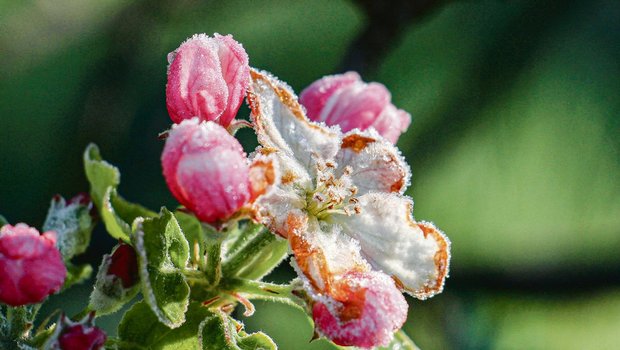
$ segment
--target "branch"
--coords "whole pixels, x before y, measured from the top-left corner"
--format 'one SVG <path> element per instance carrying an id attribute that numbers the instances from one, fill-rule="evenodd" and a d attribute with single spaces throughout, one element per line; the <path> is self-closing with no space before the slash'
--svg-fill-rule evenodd
<path id="1" fill-rule="evenodd" d="M 340 66 L 340 71 L 356 70 L 362 75 L 375 73 L 381 62 L 390 51 L 400 40 L 410 24 L 418 22 L 446 2 L 446 0 L 389 0 L 385 1 L 365 0 L 353 0 L 366 15 L 366 26 L 350 46 Z"/>

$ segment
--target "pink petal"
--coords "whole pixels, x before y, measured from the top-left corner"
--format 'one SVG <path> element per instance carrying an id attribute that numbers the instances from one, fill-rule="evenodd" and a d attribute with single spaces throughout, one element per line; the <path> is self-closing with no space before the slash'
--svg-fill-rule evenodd
<path id="1" fill-rule="evenodd" d="M 162 154 L 162 163 L 164 176 L 171 191 L 179 202 L 195 213 L 199 219 L 208 222 L 213 222 L 225 219 L 231 215 L 247 202 L 250 197 L 249 168 L 246 156 L 239 142 L 233 137 L 221 126 L 212 122 L 205 122 L 199 123 L 197 119 L 184 121 L 173 127 L 168 138 Z"/>
<path id="2" fill-rule="evenodd" d="M 23 224 L 18 224 L 14 226 L 4 225 L 0 231 L 0 282 L 0 301 L 12 306 L 17 306 L 35 303 L 39 303 L 49 295 L 58 291 L 64 282 L 66 274 L 66 269 L 60 253 L 55 245 L 56 237 L 55 232 L 47 232 L 42 235 L 35 229 Z"/>
<path id="3" fill-rule="evenodd" d="M 249 58 L 242 45 L 234 40 L 231 35 L 222 36 L 215 33 L 215 40 L 218 44 L 218 53 L 223 77 L 226 82 L 228 90 L 228 95 L 227 108 L 220 117 L 218 123 L 224 126 L 228 126 L 235 117 L 245 96 L 245 93 L 249 85 L 250 72 L 249 63 Z"/>
<path id="4" fill-rule="evenodd" d="M 348 73 L 338 75 L 326 76 L 316 81 L 301 92 L 299 100 L 301 104 L 305 107 L 309 118 L 314 121 L 326 121 L 321 119 L 321 112 L 325 106 L 328 100 L 335 92 L 344 87 L 352 84 L 361 80 L 360 76 L 355 72 L 346 72 Z"/>
<path id="5" fill-rule="evenodd" d="M 168 111 L 172 120 L 176 123 L 197 116 L 202 120 L 217 120 L 224 112 L 227 107 L 229 95 L 227 84 L 222 74 L 217 43 L 205 35 L 196 35 L 182 44 L 175 52 L 174 58 L 170 65 L 168 75 L 168 82 L 166 88 L 166 99 Z"/>
<path id="6" fill-rule="evenodd" d="M 320 297 L 318 302 L 313 305 L 313 318 L 318 331 L 338 345 L 368 348 L 387 345 L 391 340 L 395 331 L 401 328 L 406 320 L 408 306 L 403 296 L 389 277 L 379 272 L 364 272 L 352 271 L 343 276 L 333 288 L 340 288 L 328 297 Z"/>

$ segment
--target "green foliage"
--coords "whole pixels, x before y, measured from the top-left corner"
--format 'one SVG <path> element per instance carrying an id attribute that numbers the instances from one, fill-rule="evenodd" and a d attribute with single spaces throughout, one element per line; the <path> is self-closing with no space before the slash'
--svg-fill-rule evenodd
<path id="1" fill-rule="evenodd" d="M 64 198 L 53 198 L 47 216 L 42 228 L 43 231 L 55 231 L 57 236 L 57 245 L 64 260 L 68 261 L 75 256 L 84 253 L 88 247 L 91 238 L 91 234 L 95 224 L 89 212 L 90 208 L 79 203 L 67 204 Z"/>
<path id="2" fill-rule="evenodd" d="M 159 322 L 159 319 L 153 312 L 147 303 L 142 301 L 133 305 L 125 314 L 118 327 L 118 336 L 120 340 L 118 346 L 119 350 L 143 349 L 156 350 L 193 350 L 200 349 L 198 331 L 200 323 L 206 318 L 213 315 L 207 308 L 203 307 L 198 303 L 193 303 L 189 305 L 186 315 L 186 321 L 178 328 L 172 329 Z"/>
<path id="3" fill-rule="evenodd" d="M 0 227 L 4 226 L 5 225 L 10 223 L 8 221 L 4 216 L 0 215 Z"/>
<path id="4" fill-rule="evenodd" d="M 189 246 L 174 216 L 167 209 L 162 208 L 160 216 L 155 218 L 149 218 L 137 220 L 134 226 L 133 244 L 137 252 L 139 271 L 142 288 L 142 293 L 147 303 L 161 322 L 171 328 L 179 327 L 185 320 L 185 315 L 189 302 L 189 287 L 182 272 L 189 260 Z"/>
<path id="5" fill-rule="evenodd" d="M 87 146 L 83 157 L 85 173 L 88 180 L 91 186 L 91 196 L 93 201 L 98 208 L 103 212 L 105 194 L 110 186 L 114 188 L 120 184 L 120 174 L 119 169 L 102 159 L 99 149 L 96 145 L 91 143 Z"/>
<path id="6" fill-rule="evenodd" d="M 222 266 L 223 274 L 227 276 L 251 279 L 260 279 L 266 275 L 285 258 L 288 256 L 288 241 L 280 238 L 268 231 L 263 226 L 248 222 L 244 228 L 238 231 L 239 237 L 231 237 L 231 241 L 235 242 L 228 251 L 227 257 Z"/>
<path id="7" fill-rule="evenodd" d="M 216 311 L 213 315 L 205 320 L 200 326 L 200 336 L 202 348 L 206 350 L 276 350 L 277 347 L 270 337 L 263 333 L 259 332 L 248 334 L 243 330 L 243 326 L 237 321 L 220 311 Z"/>
<path id="8" fill-rule="evenodd" d="M 117 187 L 120 183 L 120 172 L 117 168 L 101 158 L 99 150 L 97 146 L 93 144 L 89 144 L 84 153 L 84 165 L 87 178 L 91 186 L 91 196 L 94 203 L 99 209 L 103 221 L 109 234 L 113 237 L 129 243 L 131 234 L 131 225 L 136 218 L 141 217 L 155 217 L 155 213 L 137 204 L 131 203 L 126 201 L 117 194 Z"/>

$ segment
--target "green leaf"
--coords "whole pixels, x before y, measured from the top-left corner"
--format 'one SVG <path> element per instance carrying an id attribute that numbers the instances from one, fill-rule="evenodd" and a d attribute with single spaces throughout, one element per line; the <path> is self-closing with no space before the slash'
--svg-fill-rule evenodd
<path id="1" fill-rule="evenodd" d="M 131 229 L 131 225 L 136 218 L 141 217 L 157 217 L 156 213 L 145 208 L 137 204 L 131 203 L 125 200 L 117 194 L 117 190 L 110 186 L 105 193 L 103 199 L 103 205 L 101 209 L 101 216 L 108 232 L 111 236 L 117 239 L 121 239 L 127 243 L 130 241 Z"/>
<path id="2" fill-rule="evenodd" d="M 189 247 L 174 216 L 167 209 L 162 208 L 160 216 L 156 218 L 137 219 L 134 229 L 133 242 L 138 255 L 138 263 L 143 295 L 146 301 L 160 321 L 171 328 L 179 327 L 185 320 L 185 313 L 188 307 L 190 290 L 182 271 L 185 267 L 189 258 Z"/>
<path id="3" fill-rule="evenodd" d="M 271 338 L 264 333 L 259 332 L 248 334 L 243 330 L 243 325 L 220 311 L 216 311 L 213 316 L 207 319 L 200 324 L 200 336 L 202 348 L 206 350 L 277 350 L 277 347 Z"/>
<path id="4" fill-rule="evenodd" d="M 205 246 L 207 239 L 205 232 L 203 231 L 201 222 L 193 215 L 176 210 L 174 214 L 180 227 L 186 239 L 189 244 L 190 250 L 194 248 L 195 244 L 198 244 L 198 252 L 201 257 L 204 253 L 206 248 Z"/>
<path id="5" fill-rule="evenodd" d="M 63 286 L 63 290 L 68 288 L 75 284 L 80 283 L 90 278 L 92 274 L 93 270 L 91 265 L 87 264 L 75 265 L 67 261 L 65 264 L 67 268 L 67 275 Z"/>
<path id="6" fill-rule="evenodd" d="M 73 257 L 85 252 L 90 242 L 92 230 L 95 224 L 90 214 L 90 207 L 78 203 L 68 204 L 63 197 L 52 199 L 48 213 L 43 226 L 43 231 L 55 231 L 57 235 L 57 245 L 65 261 L 69 261 Z"/>
<path id="7" fill-rule="evenodd" d="M 95 144 L 91 143 L 87 147 L 84 153 L 84 164 L 86 176 L 91 186 L 91 196 L 96 206 L 101 210 L 103 206 L 103 199 L 105 194 L 109 187 L 116 187 L 120 182 L 120 173 L 118 168 L 103 160 L 100 154 L 99 149 Z"/>
<path id="8" fill-rule="evenodd" d="M 198 333 L 200 323 L 206 318 L 214 316 L 209 310 L 198 303 L 193 303 L 189 305 L 186 315 L 186 320 L 181 327 L 173 329 L 167 327 L 159 322 L 158 318 L 151 309 L 145 302 L 141 301 L 133 305 L 124 315 L 118 327 L 118 335 L 121 341 L 118 346 L 119 350 L 147 349 L 156 350 L 195 350 L 200 348 Z"/>
<path id="9" fill-rule="evenodd" d="M 155 217 L 157 214 L 137 204 L 131 203 L 125 200 L 118 194 L 116 189 L 120 182 L 120 173 L 118 169 L 101 158 L 99 150 L 97 146 L 93 144 L 89 144 L 86 149 L 84 155 L 84 163 L 86 175 L 91 187 L 91 198 L 99 210 L 103 221 L 109 234 L 117 239 L 121 239 L 126 242 L 130 242 L 131 226 L 134 220 L 139 217 Z"/>
<path id="10" fill-rule="evenodd" d="M 4 226 L 5 225 L 10 223 L 8 221 L 4 216 L 0 215 L 0 227 Z"/>

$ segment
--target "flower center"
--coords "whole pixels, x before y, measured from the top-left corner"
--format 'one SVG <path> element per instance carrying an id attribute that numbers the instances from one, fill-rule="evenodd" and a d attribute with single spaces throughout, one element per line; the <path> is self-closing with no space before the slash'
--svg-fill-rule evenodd
<path id="1" fill-rule="evenodd" d="M 354 197 L 357 192 L 357 188 L 352 182 L 350 176 L 352 169 L 350 166 L 345 167 L 341 176 L 337 177 L 335 174 L 336 166 L 333 162 L 321 160 L 317 162 L 317 181 L 315 189 L 307 193 L 306 203 L 308 212 L 316 217 L 320 220 L 329 220 L 330 216 L 334 214 L 351 215 L 360 213 L 361 209 L 358 203 L 358 199 Z"/>

